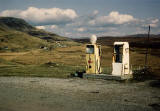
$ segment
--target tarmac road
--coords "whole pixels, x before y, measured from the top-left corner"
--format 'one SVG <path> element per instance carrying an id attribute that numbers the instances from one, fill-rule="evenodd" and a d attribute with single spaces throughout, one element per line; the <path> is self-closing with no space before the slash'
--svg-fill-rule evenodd
<path id="1" fill-rule="evenodd" d="M 151 87 L 149 84 L 154 81 L 139 82 L 129 83 L 121 83 L 116 81 L 98 80 L 91 80 L 75 78 L 65 79 L 50 78 L 26 77 L 0 77 L 0 111 L 156 111 L 160 110 L 160 88 L 156 87 Z"/>

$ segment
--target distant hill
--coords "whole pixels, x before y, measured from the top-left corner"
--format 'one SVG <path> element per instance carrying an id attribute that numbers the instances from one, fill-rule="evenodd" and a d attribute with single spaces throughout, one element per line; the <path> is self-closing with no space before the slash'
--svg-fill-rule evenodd
<path id="1" fill-rule="evenodd" d="M 148 46 L 148 44 L 150 48 L 160 48 L 160 34 L 156 35 L 151 34 L 150 37 L 149 42 L 147 38 L 149 36 L 146 34 L 135 34 L 135 35 L 119 36 L 120 37 L 116 36 L 118 37 L 114 36 L 108 36 L 98 37 L 97 42 L 98 44 L 112 46 L 115 41 L 124 41 L 129 42 L 131 47 L 139 47 L 144 48 Z M 78 39 L 73 39 L 74 41 L 82 43 L 88 43 L 90 42 L 89 38 L 80 38 Z"/>
<path id="2" fill-rule="evenodd" d="M 58 41 L 68 41 L 69 39 L 65 37 L 62 37 L 58 35 L 53 33 L 47 32 L 43 30 L 38 29 L 32 26 L 22 19 L 10 17 L 0 17 L 0 50 L 15 50 L 26 49 L 37 48 L 45 46 L 48 46 L 51 42 Z"/>
<path id="3" fill-rule="evenodd" d="M 0 17 L 0 24 L 2 25 L 3 23 L 3 27 L 5 25 L 7 27 L 11 29 L 19 31 L 28 32 L 32 30 L 35 30 L 35 28 L 26 22 L 22 19 L 10 17 Z"/>

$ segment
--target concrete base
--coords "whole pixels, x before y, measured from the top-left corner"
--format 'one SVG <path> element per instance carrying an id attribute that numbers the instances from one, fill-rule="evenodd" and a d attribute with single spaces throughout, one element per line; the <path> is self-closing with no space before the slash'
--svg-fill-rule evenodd
<path id="1" fill-rule="evenodd" d="M 83 78 L 87 78 L 88 79 L 89 78 L 94 79 L 98 79 L 111 80 L 125 80 L 130 79 L 133 77 L 131 76 L 127 76 L 129 75 L 123 76 L 118 76 L 107 74 L 89 74 L 83 73 Z"/>

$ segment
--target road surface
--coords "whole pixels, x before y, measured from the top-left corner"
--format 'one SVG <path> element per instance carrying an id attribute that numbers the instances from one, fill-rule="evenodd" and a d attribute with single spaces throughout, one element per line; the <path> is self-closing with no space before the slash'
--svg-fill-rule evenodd
<path id="1" fill-rule="evenodd" d="M 65 79 L 50 78 L 26 77 L 0 77 L 0 111 L 156 111 L 160 110 L 160 87 L 151 87 L 150 84 L 153 80 L 152 81 L 125 83 L 115 81 L 99 80 L 91 80 L 75 78 Z"/>

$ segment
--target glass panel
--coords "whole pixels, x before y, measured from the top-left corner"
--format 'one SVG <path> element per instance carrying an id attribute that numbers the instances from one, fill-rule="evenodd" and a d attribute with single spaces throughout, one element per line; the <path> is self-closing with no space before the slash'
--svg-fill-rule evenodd
<path id="1" fill-rule="evenodd" d="M 101 46 L 98 46 L 99 50 L 99 56 L 101 56 Z"/>
<path id="2" fill-rule="evenodd" d="M 89 54 L 94 54 L 94 45 L 87 45 L 86 48 L 86 53 Z"/>
<path id="3" fill-rule="evenodd" d="M 115 62 L 120 63 L 122 63 L 123 51 L 123 46 L 121 45 L 115 45 Z"/>

